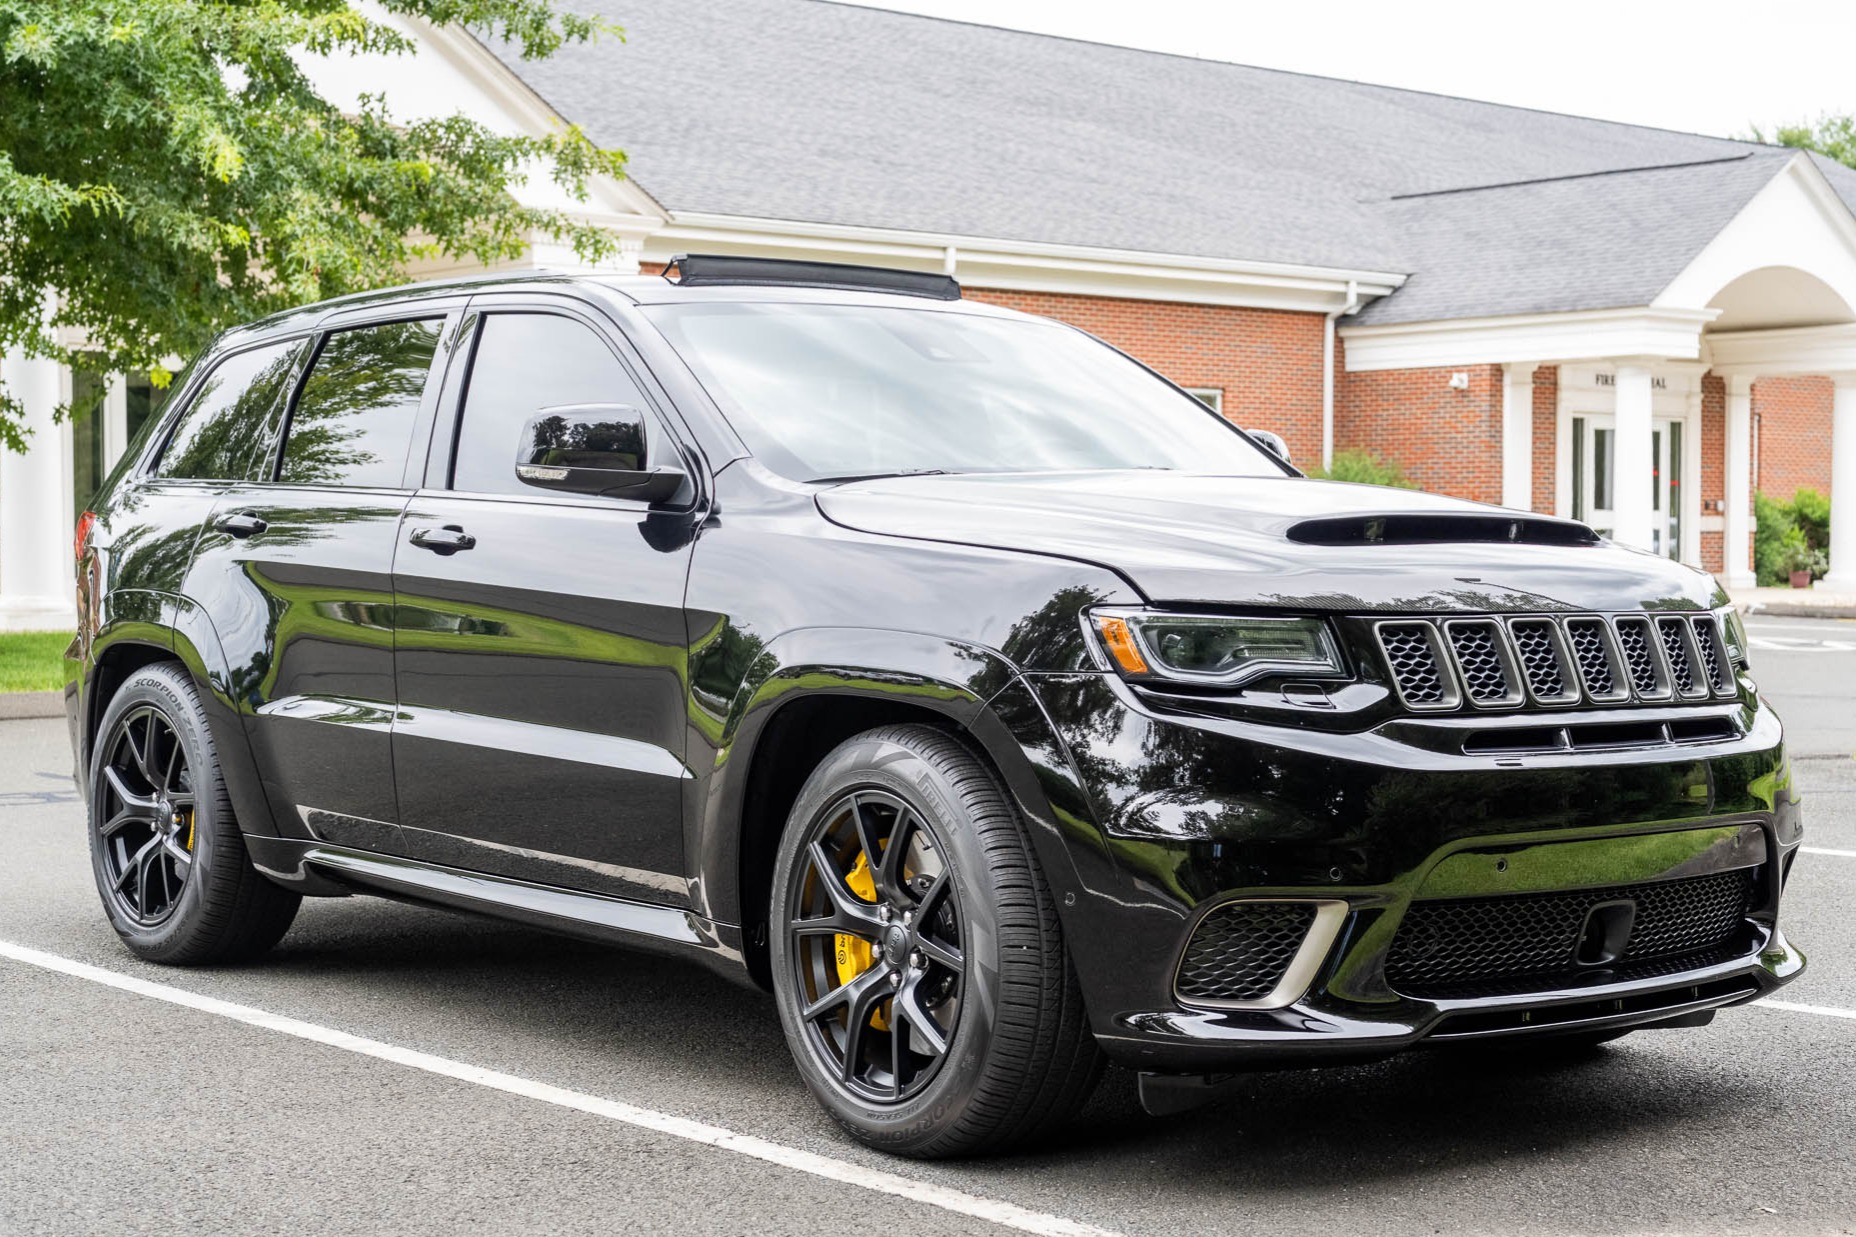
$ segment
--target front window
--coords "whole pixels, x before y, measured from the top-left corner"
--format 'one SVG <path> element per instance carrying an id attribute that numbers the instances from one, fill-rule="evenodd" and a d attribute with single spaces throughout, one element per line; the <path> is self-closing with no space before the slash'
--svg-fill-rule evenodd
<path id="1" fill-rule="evenodd" d="M 947 311 L 788 303 L 703 303 L 649 307 L 646 312 L 690 366 L 754 453 L 782 476 L 810 480 L 912 472 L 987 472 L 1161 469 L 1240 475 L 1282 475 L 1283 468 L 1208 408 L 1099 342 L 1060 324 Z"/>

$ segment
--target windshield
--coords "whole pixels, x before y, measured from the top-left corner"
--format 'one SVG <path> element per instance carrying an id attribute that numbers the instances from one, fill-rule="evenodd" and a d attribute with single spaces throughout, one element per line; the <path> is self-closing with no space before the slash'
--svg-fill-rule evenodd
<path id="1" fill-rule="evenodd" d="M 1281 475 L 1284 470 L 1221 417 L 1105 345 L 1060 324 L 962 313 L 882 307 L 780 303 L 702 303 L 647 307 L 645 311 L 686 361 L 756 456 L 777 472 L 802 481 L 915 472 L 1059 471 L 1152 468 L 1243 475 Z"/>

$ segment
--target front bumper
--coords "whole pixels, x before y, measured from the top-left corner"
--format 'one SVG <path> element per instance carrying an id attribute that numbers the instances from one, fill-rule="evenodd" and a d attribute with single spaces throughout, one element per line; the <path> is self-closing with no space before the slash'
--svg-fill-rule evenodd
<path id="1" fill-rule="evenodd" d="M 1119 1063 L 1147 1071 L 1199 1073 L 1376 1057 L 1427 1043 L 1698 1021 L 1708 1011 L 1756 999 L 1798 976 L 1806 961 L 1777 928 L 1779 897 L 1803 831 L 1777 720 L 1752 694 L 1715 712 L 1733 714 L 1734 738 L 1658 748 L 1521 757 L 1465 755 L 1392 723 L 1361 734 L 1291 728 L 1220 716 L 1165 714 L 1112 676 L 1069 676 L 1040 683 L 1038 695 L 1076 776 L 1073 797 L 1052 796 L 1078 893 L 1063 918 L 1098 1040 Z M 1705 949 L 1632 959 L 1467 991 L 1416 993 L 1387 979 L 1387 957 L 1412 906 L 1445 897 L 1481 899 L 1681 880 L 1706 872 L 1744 872 L 1749 893 L 1731 931 Z M 1187 944 L 1209 911 L 1235 899 L 1339 904 L 1329 943 L 1285 992 L 1240 1008 L 1182 997 L 1175 983 Z"/>

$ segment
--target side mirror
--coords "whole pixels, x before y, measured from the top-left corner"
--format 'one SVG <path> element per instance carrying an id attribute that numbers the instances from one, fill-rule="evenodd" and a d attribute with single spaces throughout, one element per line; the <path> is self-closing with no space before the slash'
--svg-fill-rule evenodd
<path id="1" fill-rule="evenodd" d="M 1245 429 L 1245 433 L 1258 444 L 1279 458 L 1285 463 L 1290 463 L 1290 453 L 1285 440 L 1279 435 L 1271 431 L 1256 429 Z"/>
<path id="2" fill-rule="evenodd" d="M 638 408 L 619 404 L 580 404 L 547 408 L 527 423 L 518 446 L 515 471 L 522 482 L 545 489 L 658 503 L 671 499 L 683 486 L 687 475 L 679 468 L 646 468 L 645 414 Z"/>

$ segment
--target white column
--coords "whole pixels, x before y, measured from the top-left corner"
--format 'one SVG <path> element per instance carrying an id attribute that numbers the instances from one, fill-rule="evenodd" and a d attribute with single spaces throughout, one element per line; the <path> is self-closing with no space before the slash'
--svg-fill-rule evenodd
<path id="1" fill-rule="evenodd" d="M 1725 378 L 1725 445 L 1723 574 L 1725 586 L 1731 590 L 1751 588 L 1756 582 L 1751 560 L 1749 542 L 1752 530 L 1751 476 L 1751 393 L 1753 378 L 1741 375 L 1731 375 Z"/>
<path id="2" fill-rule="evenodd" d="M 1504 362 L 1502 441 L 1502 506 L 1519 510 L 1531 510 L 1533 506 L 1533 375 L 1537 365 L 1533 362 Z"/>
<path id="3" fill-rule="evenodd" d="M 30 432 L 27 453 L 23 455 L 0 448 L 0 629 L 62 628 L 74 625 L 70 536 L 72 523 L 63 498 L 67 484 L 61 428 L 53 419 L 62 391 L 62 367 L 55 361 L 10 350 L 0 360 L 0 378 L 9 393 L 23 404 L 25 425 Z"/>
<path id="4" fill-rule="evenodd" d="M 1818 585 L 1825 590 L 1856 594 L 1856 373 L 1833 374 L 1834 387 L 1831 487 L 1830 571 Z"/>
<path id="5" fill-rule="evenodd" d="M 1615 373 L 1615 418 L 1613 498 L 1614 508 L 1614 540 L 1634 548 L 1649 550 L 1652 545 L 1652 375 L 1647 363 L 1619 363 Z"/>

